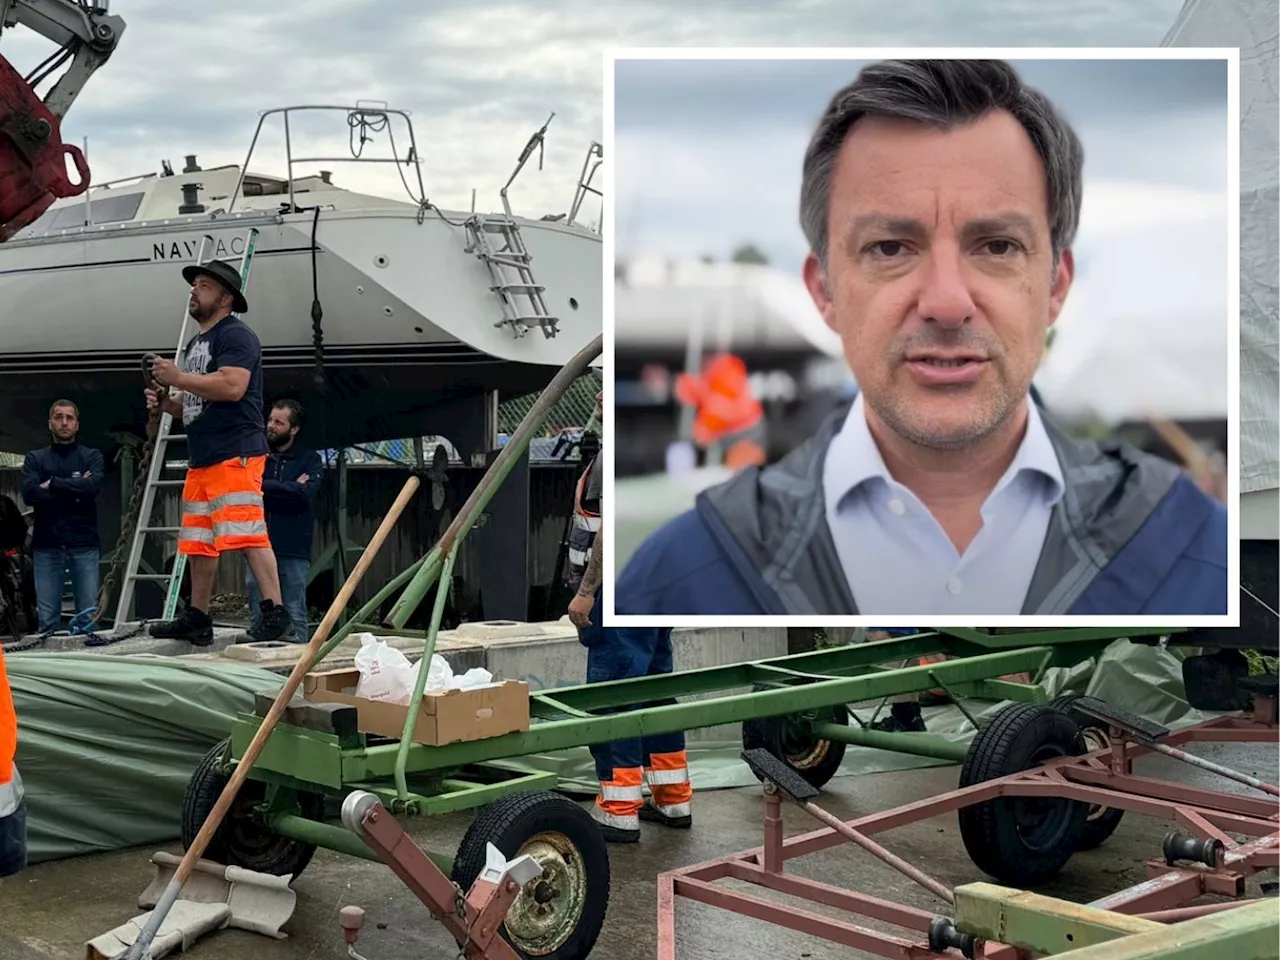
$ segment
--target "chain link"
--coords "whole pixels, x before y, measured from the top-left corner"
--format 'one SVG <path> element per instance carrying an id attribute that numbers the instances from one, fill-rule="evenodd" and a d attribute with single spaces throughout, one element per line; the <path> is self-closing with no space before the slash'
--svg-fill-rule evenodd
<path id="1" fill-rule="evenodd" d="M 455 892 L 455 912 L 466 930 L 466 935 L 461 944 L 455 960 L 466 960 L 467 955 L 471 940 L 472 925 L 468 922 L 467 911 L 467 903 L 465 893 L 455 881 L 453 885 Z"/>

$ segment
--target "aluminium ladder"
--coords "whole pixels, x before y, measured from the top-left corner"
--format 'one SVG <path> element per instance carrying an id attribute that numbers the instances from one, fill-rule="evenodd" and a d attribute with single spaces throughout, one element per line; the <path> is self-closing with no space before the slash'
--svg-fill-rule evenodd
<path id="1" fill-rule="evenodd" d="M 171 432 L 173 416 L 161 411 L 129 556 L 114 620 L 117 626 L 130 618 L 136 583 L 143 581 L 152 581 L 164 584 L 166 596 L 162 619 L 171 619 L 175 614 L 187 559 L 180 551 L 176 551 L 172 569 L 167 573 L 141 573 L 143 551 L 148 534 L 176 536 L 180 532 L 181 513 L 178 526 L 152 526 L 151 521 L 157 493 L 161 487 L 182 487 L 185 483 L 186 461 L 176 464 L 167 461 L 166 453 L 169 441 L 186 441 L 185 434 Z M 248 233 L 239 268 L 243 289 L 247 289 L 251 267 L 259 236 L 258 228 L 251 228 Z M 174 361 L 181 370 L 185 359 L 188 340 L 187 330 L 191 320 L 188 308 L 184 306 Z M 206 252 L 215 242 L 208 234 L 202 237 L 195 261 L 198 266 L 206 263 Z M 163 477 L 164 471 L 170 468 L 182 471 L 183 477 Z"/>
<path id="2" fill-rule="evenodd" d="M 495 326 L 510 325 L 515 336 L 522 338 L 531 326 L 539 326 L 547 339 L 554 337 L 558 333 L 557 319 L 548 312 L 543 296 L 546 288 L 535 281 L 531 266 L 532 258 L 524 243 L 519 224 L 510 216 L 474 214 L 465 221 L 468 239 L 465 251 L 474 254 L 485 263 L 494 282 L 489 289 L 499 295 L 504 316 Z M 490 237 L 499 237 L 505 242 L 503 248 L 495 250 Z M 522 299 L 527 303 L 527 313 Z"/>

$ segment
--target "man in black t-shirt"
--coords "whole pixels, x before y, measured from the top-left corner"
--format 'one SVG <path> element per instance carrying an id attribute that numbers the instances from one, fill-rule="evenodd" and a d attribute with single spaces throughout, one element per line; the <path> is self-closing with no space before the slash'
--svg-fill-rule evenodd
<path id="1" fill-rule="evenodd" d="M 290 631 L 290 616 L 282 604 L 277 565 L 268 537 L 261 486 L 268 452 L 263 413 L 261 347 L 257 335 L 235 315 L 248 310 L 238 269 L 217 259 L 205 264 L 185 267 L 181 273 L 192 288 L 188 311 L 199 325 L 199 333 L 188 343 L 182 371 L 172 361 L 158 357 L 152 360 L 152 374 L 162 387 L 146 391 L 149 411 L 158 407 L 182 421 L 188 449 L 188 470 L 183 492 L 183 512 L 178 549 L 190 559 L 192 586 L 191 604 L 175 619 L 152 626 L 150 635 L 208 645 L 213 638 L 210 608 L 219 554 L 242 549 L 262 593 L 259 640 L 276 640 Z M 170 396 L 170 387 L 181 392 Z"/>

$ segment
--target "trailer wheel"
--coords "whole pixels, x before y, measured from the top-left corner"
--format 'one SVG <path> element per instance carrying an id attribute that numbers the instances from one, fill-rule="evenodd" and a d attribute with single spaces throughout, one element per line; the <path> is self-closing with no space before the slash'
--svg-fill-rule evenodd
<path id="1" fill-rule="evenodd" d="M 742 725 L 742 744 L 744 749 L 764 748 L 782 759 L 812 786 L 822 789 L 835 775 L 841 766 L 847 747 L 844 743 L 818 739 L 813 736 L 810 725 L 816 721 L 848 725 L 848 710 L 843 704 L 785 716 L 761 718 L 745 721 Z M 757 685 L 756 690 L 768 689 Z"/>
<path id="2" fill-rule="evenodd" d="M 1020 888 L 1031 888 L 1057 875 L 1079 846 L 1088 807 L 1084 802 L 1058 798 L 1026 797 L 1000 797 L 959 809 L 959 827 L 967 852 L 975 865 L 1001 882 Z M 1024 771 L 1059 757 L 1082 755 L 1086 746 L 1075 723 L 1064 711 L 1046 705 L 1018 703 L 1004 708 L 975 736 L 962 766 L 960 788 Z"/>
<path id="3" fill-rule="evenodd" d="M 216 862 L 278 876 L 291 875 L 295 879 L 309 863 L 316 849 L 314 845 L 277 835 L 261 823 L 254 808 L 265 800 L 267 786 L 259 781 L 246 779 L 202 856 Z M 220 796 L 230 777 L 219 770 L 231 742 L 223 740 L 206 754 L 191 777 L 184 798 L 181 820 L 183 850 L 189 849 Z M 324 797 L 318 794 L 298 793 L 299 815 L 316 820 L 324 820 Z"/>
<path id="4" fill-rule="evenodd" d="M 582 807 L 564 796 L 547 792 L 524 792 L 505 795 L 484 808 L 476 817 L 460 844 L 451 879 L 466 893 L 485 866 L 487 843 L 493 843 L 509 861 L 527 853 L 544 866 L 542 875 L 526 884 L 508 911 L 500 933 L 521 957 L 551 960 L 585 960 L 591 952 L 603 925 L 610 892 L 610 868 L 607 850 L 598 826 Z"/>
<path id="5" fill-rule="evenodd" d="M 1123 810 L 1090 803 L 1078 848 L 1083 851 L 1097 848 L 1109 838 L 1118 826 L 1124 814 Z M 1049 705 L 1065 712 L 1077 725 L 1085 742 L 1086 752 L 1092 752 L 1110 747 L 1111 741 L 1107 725 L 1070 706 L 1080 695 L 1064 695 L 1051 700 Z"/>

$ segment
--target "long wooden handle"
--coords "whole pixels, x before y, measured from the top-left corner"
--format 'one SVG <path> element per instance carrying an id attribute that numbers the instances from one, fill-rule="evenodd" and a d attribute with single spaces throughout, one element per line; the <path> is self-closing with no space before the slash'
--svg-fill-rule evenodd
<path id="1" fill-rule="evenodd" d="M 238 762 L 220 796 L 179 865 L 173 881 L 180 885 L 184 883 L 215 833 L 289 701 L 312 666 L 317 654 L 333 629 L 355 590 L 421 482 L 417 476 L 410 476 L 329 608 L 300 659 L 284 684 L 242 758 Z"/>

